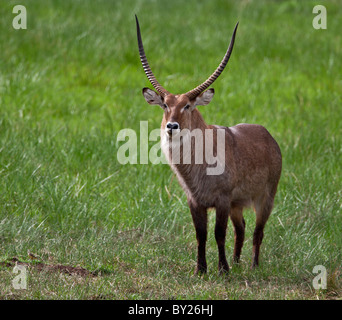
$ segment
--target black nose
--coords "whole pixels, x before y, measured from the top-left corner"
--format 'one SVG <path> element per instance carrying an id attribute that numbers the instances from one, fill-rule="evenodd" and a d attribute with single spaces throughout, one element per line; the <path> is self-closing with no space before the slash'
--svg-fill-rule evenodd
<path id="1" fill-rule="evenodd" d="M 166 126 L 167 128 L 167 129 L 171 130 L 175 130 L 179 129 L 179 124 L 176 122 L 168 122 Z"/>

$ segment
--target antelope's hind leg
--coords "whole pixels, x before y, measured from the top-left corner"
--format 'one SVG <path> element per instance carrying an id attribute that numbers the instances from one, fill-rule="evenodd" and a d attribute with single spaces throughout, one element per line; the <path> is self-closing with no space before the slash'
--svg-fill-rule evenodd
<path id="1" fill-rule="evenodd" d="M 245 221 L 243 217 L 243 208 L 241 207 L 232 207 L 230 214 L 230 218 L 233 224 L 234 228 L 235 237 L 234 238 L 234 245 L 233 262 L 238 263 L 240 259 L 241 251 L 244 243 L 245 231 Z"/>
<path id="2" fill-rule="evenodd" d="M 260 247 L 263 239 L 264 233 L 264 228 L 273 208 L 273 206 L 275 191 L 272 196 L 267 194 L 260 203 L 255 206 L 256 218 L 256 224 L 253 236 L 253 255 L 252 268 L 258 267 L 259 263 L 259 259 Z"/>

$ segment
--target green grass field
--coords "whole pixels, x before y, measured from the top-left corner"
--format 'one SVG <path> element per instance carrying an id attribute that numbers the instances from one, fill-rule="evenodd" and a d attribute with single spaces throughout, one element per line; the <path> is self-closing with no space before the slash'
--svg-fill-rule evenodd
<path id="1" fill-rule="evenodd" d="M 327 7 L 327 30 L 317 30 L 312 27 L 314 1 L 184 1 L 179 0 L 75 1 L 20 0 L 0 2 L 0 299 L 341 299 L 342 225 L 342 103 L 341 99 L 342 87 L 342 6 L 338 0 L 319 2 Z M 199 107 L 207 123 L 229 126 L 244 122 L 261 124 L 267 128 L 279 143 L 283 156 L 283 169 L 273 212 L 266 226 L 259 269 L 250 271 L 252 244 L 255 216 L 252 210 L 245 211 L 246 237 L 240 265 L 232 267 L 229 276 L 219 276 L 217 268 L 218 256 L 214 233 L 215 213 L 210 211 L 207 251 L 208 274 L 201 277 L 193 276 L 196 263 L 196 238 L 185 196 L 168 165 L 121 165 L 117 160 L 117 134 L 121 129 L 132 128 L 138 132 L 140 120 L 148 121 L 150 130 L 160 127 L 162 109 L 147 105 L 140 90 L 150 85 L 140 64 L 137 46 L 134 14 L 138 14 L 147 57 L 160 83 L 173 93 L 186 92 L 205 80 L 214 70 L 223 57 L 236 22 L 240 22 L 233 53 L 228 66 L 214 85 L 217 94 L 208 106 Z M 27 264 L 27 289 L 16 289 L 12 286 L 14 258 Z M 14 30 L 12 7 L 21 3 L 27 8 L 27 30 Z M 315 265 L 323 265 L 327 271 L 327 289 L 315 290 L 312 284 Z M 232 265 L 234 231 L 229 222 L 226 247 L 228 262 Z M 58 265 L 82 268 L 92 273 L 67 273 L 57 270 Z M 30 261 L 28 250 L 38 256 L 38 260 Z M 37 268 L 43 263 L 51 268 Z"/>

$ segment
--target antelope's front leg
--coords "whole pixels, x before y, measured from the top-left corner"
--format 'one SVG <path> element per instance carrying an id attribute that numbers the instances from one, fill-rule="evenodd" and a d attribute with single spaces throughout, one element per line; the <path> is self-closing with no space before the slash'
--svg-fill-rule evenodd
<path id="1" fill-rule="evenodd" d="M 219 261 L 218 268 L 220 273 L 228 273 L 229 271 L 229 267 L 228 263 L 226 259 L 225 248 L 225 242 L 227 225 L 228 217 L 228 209 L 226 208 L 216 208 L 216 215 L 215 234 L 215 238 L 217 243 L 219 256 Z"/>
<path id="2" fill-rule="evenodd" d="M 196 232 L 197 244 L 198 244 L 197 265 L 195 274 L 207 273 L 206 252 L 207 228 L 207 208 L 199 206 L 190 201 L 189 200 L 189 205 L 192 217 Z"/>

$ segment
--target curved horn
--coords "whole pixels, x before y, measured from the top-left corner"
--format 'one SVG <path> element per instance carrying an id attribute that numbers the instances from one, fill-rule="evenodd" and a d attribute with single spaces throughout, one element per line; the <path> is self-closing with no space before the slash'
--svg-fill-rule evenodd
<path id="1" fill-rule="evenodd" d="M 137 16 L 135 15 L 136 20 L 137 34 L 139 51 L 140 59 L 145 73 L 150 82 L 153 86 L 159 93 L 163 98 L 166 95 L 171 94 L 161 86 L 155 77 L 149 65 L 145 54 L 143 45 L 141 37 L 140 28 Z"/>
<path id="2" fill-rule="evenodd" d="M 196 97 L 202 92 L 210 86 L 220 75 L 224 69 L 228 62 L 233 49 L 235 37 L 237 29 L 239 23 L 237 23 L 234 30 L 230 43 L 225 55 L 220 64 L 213 74 L 204 82 L 203 83 L 192 90 L 186 93 L 190 100 L 194 99 Z"/>

